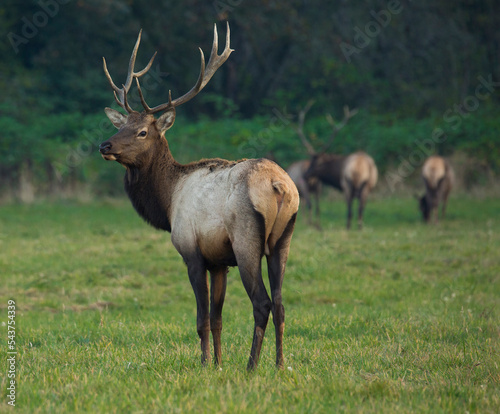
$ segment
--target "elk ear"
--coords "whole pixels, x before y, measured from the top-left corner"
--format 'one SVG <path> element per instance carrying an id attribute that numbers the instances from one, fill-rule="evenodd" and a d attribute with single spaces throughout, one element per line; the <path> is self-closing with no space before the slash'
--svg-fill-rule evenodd
<path id="1" fill-rule="evenodd" d="M 175 120 L 176 114 L 175 108 L 171 108 L 159 117 L 156 122 L 161 134 L 162 134 L 166 131 L 173 126 Z"/>
<path id="2" fill-rule="evenodd" d="M 107 107 L 106 106 L 105 111 L 105 112 L 108 117 L 114 126 L 118 129 L 119 129 L 124 125 L 126 124 L 127 120 L 128 117 L 117 111 L 111 108 Z"/>

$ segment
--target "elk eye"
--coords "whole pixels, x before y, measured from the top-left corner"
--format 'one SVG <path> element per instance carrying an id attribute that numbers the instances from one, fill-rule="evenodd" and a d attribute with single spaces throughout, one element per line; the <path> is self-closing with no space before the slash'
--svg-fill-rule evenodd
<path id="1" fill-rule="evenodd" d="M 147 133 L 146 131 L 142 131 L 137 135 L 140 137 L 144 137 L 148 134 Z"/>

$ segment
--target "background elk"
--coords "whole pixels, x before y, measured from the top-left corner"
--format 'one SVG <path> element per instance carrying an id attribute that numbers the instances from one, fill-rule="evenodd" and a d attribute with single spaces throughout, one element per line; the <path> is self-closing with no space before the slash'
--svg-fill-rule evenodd
<path id="1" fill-rule="evenodd" d="M 434 222 L 438 223 L 438 208 L 441 203 L 441 218 L 445 217 L 446 206 L 449 194 L 454 184 L 454 172 L 448 161 L 439 156 L 430 156 L 424 163 L 422 170 L 422 176 L 426 188 L 426 192 L 419 200 L 419 205 L 423 218 L 427 222 L 431 222 L 431 216 L 434 215 Z"/>
<path id="2" fill-rule="evenodd" d="M 363 213 L 368 194 L 377 183 L 378 173 L 375 163 L 369 155 L 360 151 L 346 156 L 328 153 L 326 152 L 338 133 L 357 112 L 357 110 L 351 110 L 345 105 L 344 110 L 344 119 L 337 125 L 331 116 L 327 115 L 326 119 L 332 127 L 332 133 L 327 142 L 319 152 L 315 150 L 303 131 L 303 127 L 305 116 L 314 102 L 310 100 L 305 108 L 300 111 L 296 131 L 310 156 L 309 168 L 305 172 L 303 176 L 305 181 L 315 178 L 325 184 L 333 187 L 343 192 L 347 202 L 347 230 L 351 225 L 353 201 L 356 197 L 359 201 L 358 212 L 358 227 L 361 228 L 363 223 Z"/>
<path id="3" fill-rule="evenodd" d="M 308 211 L 308 219 L 310 223 L 313 223 L 313 204 L 312 200 L 314 197 L 314 211 L 317 225 L 319 226 L 320 210 L 320 205 L 319 200 L 321 189 L 321 182 L 315 177 L 311 177 L 306 180 L 304 176 L 305 172 L 309 169 L 310 161 L 308 158 L 307 160 L 303 160 L 292 163 L 286 170 L 298 189 L 300 197 L 304 199 L 306 207 Z"/>
<path id="4" fill-rule="evenodd" d="M 210 358 L 209 332 L 213 334 L 215 363 L 221 363 L 221 349 L 222 309 L 225 296 L 228 266 L 238 266 L 243 284 L 252 303 L 255 324 L 248 370 L 257 366 L 269 315 L 272 310 L 276 334 L 276 365 L 283 366 L 282 345 L 285 315 L 282 303 L 282 282 L 299 201 L 297 189 L 287 174 L 274 162 L 264 159 L 233 161 L 210 159 L 183 165 L 174 160 L 163 134 L 174 124 L 175 108 L 196 96 L 230 55 L 230 32 L 227 24 L 226 46 L 219 56 L 216 26 L 212 49 L 207 68 L 201 48 L 201 67 L 198 80 L 193 89 L 173 101 L 169 92 L 168 102 L 151 108 L 146 103 L 139 84 L 139 77 L 145 74 L 151 66 L 154 56 L 142 71 L 134 72 L 135 60 L 141 37 L 140 33 L 132 53 L 126 83 L 119 89 L 111 79 L 104 59 L 104 71 L 114 92 L 117 103 L 126 111 L 127 115 L 109 108 L 105 109 L 106 114 L 119 131 L 99 147 L 104 160 L 115 160 L 126 168 L 125 189 L 138 214 L 153 227 L 171 232 L 172 243 L 185 261 L 197 304 L 197 328 L 202 350 L 201 360 L 205 364 Z M 140 113 L 133 110 L 126 99 L 134 78 L 144 110 Z M 267 260 L 271 294 L 271 300 L 262 281 L 261 261 L 264 254 Z M 163 112 L 156 120 L 152 114 Z M 210 291 L 206 270 L 210 273 Z"/>

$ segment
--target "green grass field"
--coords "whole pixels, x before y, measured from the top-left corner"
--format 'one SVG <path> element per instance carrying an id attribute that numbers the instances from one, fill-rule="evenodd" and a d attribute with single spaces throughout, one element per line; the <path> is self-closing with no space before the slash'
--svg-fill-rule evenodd
<path id="1" fill-rule="evenodd" d="M 224 412 L 323 413 L 349 412 L 364 413 L 498 413 L 500 409 L 500 199 L 477 200 L 461 197 L 451 199 L 448 219 L 434 228 L 420 223 L 414 199 L 371 200 L 367 206 L 364 231 L 344 231 L 344 203 L 324 201 L 323 232 L 310 228 L 300 216 L 291 249 L 283 290 L 286 312 L 285 369 L 279 371 L 274 368 L 274 330 L 270 320 L 258 369 L 252 373 L 245 372 L 253 328 L 252 308 L 235 268 L 230 272 L 223 318 L 223 367 L 201 367 L 199 344 L 195 326 L 195 301 L 183 262 L 171 244 L 168 234 L 156 231 L 141 221 L 127 201 L 0 206 L 0 331 L 1 337 L 0 412 L 7 412 L 7 345 L 8 299 L 16 301 L 16 412 L 43 413 L 73 412 L 148 413 Z"/>

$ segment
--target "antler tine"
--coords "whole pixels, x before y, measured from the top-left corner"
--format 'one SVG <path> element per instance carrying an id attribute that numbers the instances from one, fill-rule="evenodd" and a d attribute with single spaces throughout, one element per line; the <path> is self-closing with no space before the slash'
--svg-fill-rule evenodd
<path id="1" fill-rule="evenodd" d="M 156 56 L 156 51 L 145 68 L 138 72 L 134 72 L 134 68 L 138 49 L 141 41 L 142 29 L 141 29 L 132 52 L 129 64 L 126 82 L 122 84 L 122 88 L 118 88 L 114 83 L 108 70 L 105 58 L 103 56 L 103 66 L 105 74 L 114 92 L 115 98 L 118 104 L 129 113 L 133 112 L 133 110 L 129 105 L 127 101 L 127 94 L 130 88 L 134 78 L 137 78 L 142 76 L 149 71 Z"/>
<path id="2" fill-rule="evenodd" d="M 298 124 L 295 129 L 307 151 L 310 155 L 314 155 L 316 152 L 312 144 L 308 141 L 303 129 L 304 120 L 307 113 L 315 102 L 314 100 L 309 100 L 305 107 L 299 112 L 298 119 Z"/>
<path id="3" fill-rule="evenodd" d="M 116 91 L 113 91 L 114 96 L 115 100 L 119 106 L 126 110 L 126 109 L 124 105 L 119 99 Z"/>
<path id="4" fill-rule="evenodd" d="M 228 21 L 227 26 L 226 43 L 223 51 L 221 55 L 218 55 L 218 38 L 217 27 L 214 23 L 214 38 L 211 53 L 207 67 L 206 72 L 207 74 L 202 83 L 201 88 L 205 86 L 220 66 L 226 61 L 229 56 L 234 50 L 230 49 L 230 29 Z"/>
<path id="5" fill-rule="evenodd" d="M 347 123 L 350 119 L 358 113 L 358 109 L 350 110 L 348 106 L 344 105 L 343 109 L 344 117 L 342 121 L 337 125 L 333 118 L 330 114 L 326 114 L 325 117 L 327 121 L 332 127 L 333 130 L 326 144 L 322 148 L 321 152 L 326 152 L 331 146 L 337 134 Z"/>
<path id="6" fill-rule="evenodd" d="M 138 49 L 141 41 L 142 29 L 140 31 L 130 59 L 129 66 L 126 83 L 125 82 L 126 91 L 128 92 L 130 88 L 134 78 L 140 77 L 147 73 L 151 67 L 154 60 L 156 56 L 157 52 L 154 53 L 154 54 L 148 63 L 145 68 L 138 72 L 134 72 L 134 67 Z"/>
<path id="7" fill-rule="evenodd" d="M 103 56 L 103 68 L 106 76 L 114 92 L 116 92 L 116 93 L 120 92 L 120 88 L 117 87 L 114 83 L 111 77 L 107 68 L 107 66 L 105 58 Z"/>
<path id="8" fill-rule="evenodd" d="M 218 37 L 216 24 L 214 24 L 214 36 L 211 53 L 207 66 L 205 66 L 205 61 L 204 54 L 201 48 L 199 48 L 201 60 L 200 67 L 200 72 L 196 84 L 184 95 L 172 101 L 169 94 L 169 102 L 150 108 L 141 100 L 146 111 L 151 114 L 169 109 L 171 107 L 175 107 L 179 106 L 195 97 L 207 84 L 218 69 L 228 58 L 229 56 L 234 50 L 230 48 L 230 31 L 229 24 L 227 21 L 226 45 L 221 55 L 218 55 Z"/>
<path id="9" fill-rule="evenodd" d="M 144 108 L 146 113 L 150 113 L 151 109 L 147 104 L 144 98 L 140 85 L 138 78 L 135 78 L 136 83 L 138 90 L 139 96 L 142 104 Z"/>
<path id="10" fill-rule="evenodd" d="M 122 106 L 128 113 L 132 113 L 133 111 L 133 109 L 129 106 L 127 98 L 127 94 L 128 90 L 127 90 L 125 85 L 121 85 L 123 86 L 123 106 Z"/>
<path id="11" fill-rule="evenodd" d="M 151 109 L 146 102 L 143 95 L 138 78 L 137 77 L 135 78 L 137 87 L 141 102 L 145 110 L 145 112 L 150 114 L 153 113 L 155 108 Z M 172 105 L 171 91 L 169 89 L 169 100 L 167 104 L 165 105 L 170 106 Z"/>
<path id="12" fill-rule="evenodd" d="M 346 105 L 345 104 L 343 108 L 344 114 L 344 121 L 347 121 L 358 113 L 358 109 L 350 110 L 348 106 Z"/>

